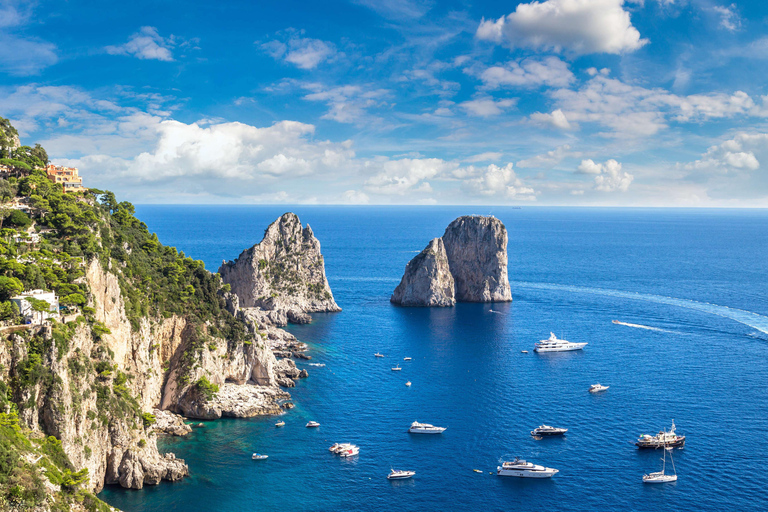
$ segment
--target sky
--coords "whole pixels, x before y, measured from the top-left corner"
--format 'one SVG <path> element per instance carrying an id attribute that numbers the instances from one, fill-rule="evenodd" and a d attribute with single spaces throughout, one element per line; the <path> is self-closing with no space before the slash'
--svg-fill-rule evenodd
<path id="1" fill-rule="evenodd" d="M 42 143 L 54 164 L 77 166 L 86 186 L 112 190 L 121 198 L 137 203 L 274 204 L 431 204 L 737 207 L 768 207 L 768 2 L 707 0 L 546 0 L 542 1 L 326 0 L 322 2 L 176 1 L 163 0 L 122 2 L 0 0 L 0 116 L 11 119 L 24 144 Z"/>

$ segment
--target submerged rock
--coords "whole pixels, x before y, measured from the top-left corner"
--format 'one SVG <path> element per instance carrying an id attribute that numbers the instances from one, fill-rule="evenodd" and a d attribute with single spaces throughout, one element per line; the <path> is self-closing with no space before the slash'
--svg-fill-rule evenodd
<path id="1" fill-rule="evenodd" d="M 405 306 L 452 306 L 457 302 L 507 302 L 512 301 L 507 268 L 507 250 L 508 236 L 504 224 L 494 217 L 474 216 L 462 216 L 452 222 L 447 228 L 443 236 L 432 240 L 422 252 L 407 264 L 403 278 L 391 297 L 391 302 Z"/>
<path id="2" fill-rule="evenodd" d="M 454 290 L 454 279 L 451 274 L 444 244 L 442 238 L 434 238 L 424 250 L 407 264 L 402 280 L 395 290 L 390 300 L 394 303 L 406 306 L 451 306 L 455 305 Z"/>

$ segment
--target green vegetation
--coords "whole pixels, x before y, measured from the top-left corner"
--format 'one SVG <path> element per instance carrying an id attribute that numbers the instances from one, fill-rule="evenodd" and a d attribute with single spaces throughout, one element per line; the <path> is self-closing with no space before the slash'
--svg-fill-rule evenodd
<path id="1" fill-rule="evenodd" d="M 197 381 L 195 385 L 198 391 L 209 400 L 213 399 L 219 390 L 219 386 L 208 381 L 208 379 L 204 376 Z"/>

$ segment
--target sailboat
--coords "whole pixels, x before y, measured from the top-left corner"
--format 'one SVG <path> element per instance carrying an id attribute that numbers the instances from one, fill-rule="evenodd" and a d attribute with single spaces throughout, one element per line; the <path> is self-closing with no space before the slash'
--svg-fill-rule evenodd
<path id="1" fill-rule="evenodd" d="M 664 449 L 662 472 L 653 472 L 649 474 L 643 475 L 643 483 L 665 483 L 677 481 L 676 469 L 674 463 L 671 452 L 674 447 L 667 447 L 665 442 Z M 673 468 L 673 474 L 670 475 L 665 473 L 666 465 L 666 455 L 669 450 L 670 454 L 670 458 Z"/>

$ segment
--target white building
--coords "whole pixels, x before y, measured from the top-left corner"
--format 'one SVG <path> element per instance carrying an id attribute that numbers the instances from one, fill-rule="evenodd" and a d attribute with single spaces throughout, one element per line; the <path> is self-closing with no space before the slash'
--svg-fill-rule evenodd
<path id="1" fill-rule="evenodd" d="M 59 318 L 59 303 L 58 298 L 54 292 L 48 292 L 41 290 L 32 290 L 11 298 L 12 301 L 19 307 L 20 313 L 23 317 L 25 321 L 30 321 L 33 323 L 42 323 L 42 321 L 51 318 Z M 33 310 L 30 298 L 47 302 L 50 306 L 49 312 L 38 312 Z"/>

